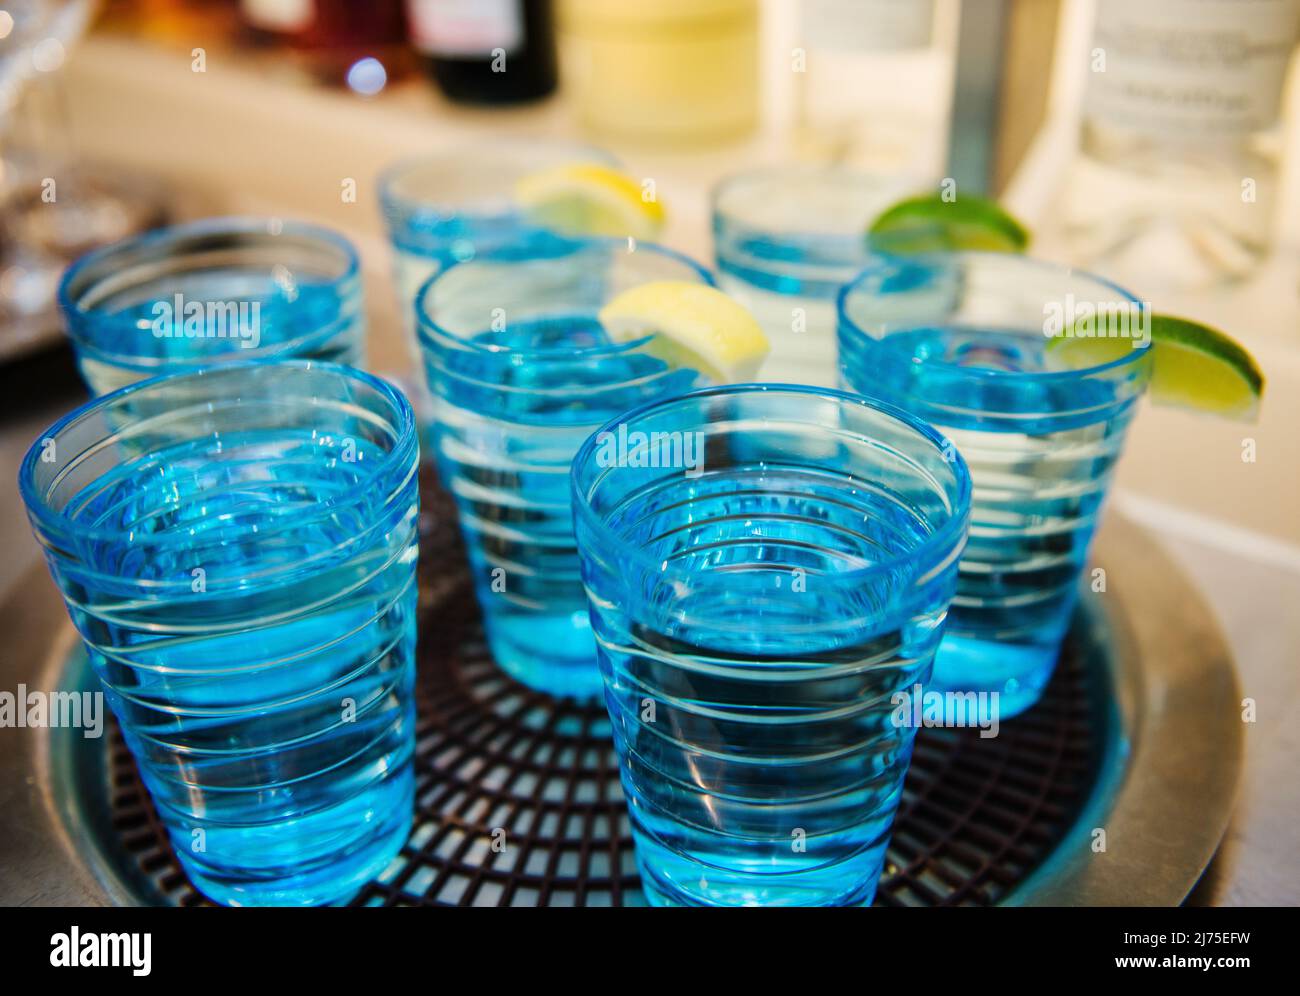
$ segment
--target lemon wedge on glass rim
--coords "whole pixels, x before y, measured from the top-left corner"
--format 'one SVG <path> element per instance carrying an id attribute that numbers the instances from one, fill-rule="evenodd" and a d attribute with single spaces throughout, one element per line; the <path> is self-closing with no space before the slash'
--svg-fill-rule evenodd
<path id="1" fill-rule="evenodd" d="M 752 380 L 769 353 L 770 345 L 756 319 L 746 308 L 713 286 L 685 281 L 659 281 L 635 286 L 617 295 L 597 313 L 599 320 L 612 341 L 623 343 L 654 335 L 646 350 L 674 367 L 698 370 L 719 384 Z"/>
<path id="2" fill-rule="evenodd" d="M 665 223 L 665 210 L 657 198 L 647 198 L 641 182 L 614 168 L 600 163 L 574 162 L 563 164 L 526 175 L 516 182 L 514 196 L 525 216 L 540 226 L 566 235 L 624 237 L 646 240 L 655 238 Z"/>

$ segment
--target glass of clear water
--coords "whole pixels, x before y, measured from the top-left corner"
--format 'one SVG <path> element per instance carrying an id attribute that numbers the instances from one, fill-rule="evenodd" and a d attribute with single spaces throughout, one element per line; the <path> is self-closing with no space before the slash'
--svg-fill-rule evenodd
<path id="1" fill-rule="evenodd" d="M 221 363 L 264 358 L 307 358 L 361 366 L 365 358 L 365 317 L 358 257 L 350 241 L 325 228 L 277 219 L 216 218 L 159 229 L 90 252 L 69 267 L 60 284 L 58 300 L 83 378 L 94 394 L 104 394 L 141 379 Z"/>
<path id="2" fill-rule="evenodd" d="M 773 346 L 757 380 L 831 386 L 837 384 L 835 338 L 835 294 L 868 263 L 867 229 L 879 212 L 914 188 L 914 183 L 842 167 L 791 167 L 762 168 L 733 175 L 720 183 L 712 193 L 712 222 L 715 254 L 720 286 L 754 312 Z"/>
<path id="3" fill-rule="evenodd" d="M 259 361 L 152 379 L 97 399 L 60 420 L 34 444 L 21 465 L 20 488 L 37 538 L 178 857 L 194 885 L 215 901 L 233 905 L 312 905 L 344 899 L 380 871 L 397 855 L 410 829 L 413 807 L 414 703 L 418 454 L 412 409 L 391 386 L 355 369 L 312 361 Z"/>
<path id="4" fill-rule="evenodd" d="M 426 283 L 417 300 L 420 342 L 434 406 L 434 450 L 442 482 L 455 498 L 491 651 L 500 666 L 526 685 L 555 695 L 588 698 L 599 695 L 600 681 L 573 536 L 568 479 L 569 463 L 586 437 L 616 414 L 663 394 L 680 394 L 707 382 L 699 371 L 670 365 L 656 356 L 651 337 L 623 344 L 610 341 L 597 318 L 600 308 L 622 291 L 651 281 L 670 280 L 712 284 L 709 274 L 695 262 L 666 249 L 642 242 L 632 251 L 620 240 L 587 240 L 487 254 L 447 268 Z"/>
<path id="5" fill-rule="evenodd" d="M 903 704 L 929 677 L 966 532 L 971 488 L 964 463 L 933 429 L 894 407 L 837 391 L 770 385 L 738 385 L 657 401 L 615 419 L 587 441 L 572 462 L 575 526 L 609 713 L 644 886 L 654 905 L 857 905 L 872 901 L 916 731 Z M 674 459 L 676 453 L 702 454 L 693 462 Z"/>
<path id="6" fill-rule="evenodd" d="M 842 290 L 839 300 L 840 369 L 845 387 L 885 397 L 934 425 L 952 440 L 966 459 L 974 484 L 971 536 L 960 566 L 960 582 L 934 672 L 935 689 L 996 693 L 1000 717 L 1011 717 L 1033 705 L 1049 680 L 1076 601 L 1078 579 L 1125 434 L 1150 375 L 1150 360 L 1138 327 L 1150 311 L 1130 293 L 1098 277 L 1019 256 L 994 253 L 953 253 L 877 262 Z M 1073 322 L 1092 313 L 1131 317 L 1133 347 L 1121 359 L 1086 369 L 1067 368 L 1050 349 L 1053 337 L 1067 334 Z"/>
<path id="7" fill-rule="evenodd" d="M 577 143 L 549 142 L 502 142 L 495 140 L 475 146 L 407 160 L 390 167 L 380 178 L 380 203 L 393 252 L 394 278 L 402 317 L 412 328 L 413 304 L 420 286 L 444 266 L 505 247 L 548 241 L 551 233 L 535 224 L 520 209 L 513 194 L 516 183 L 530 173 L 565 164 L 593 162 L 614 167 L 616 160 L 598 149 Z"/>

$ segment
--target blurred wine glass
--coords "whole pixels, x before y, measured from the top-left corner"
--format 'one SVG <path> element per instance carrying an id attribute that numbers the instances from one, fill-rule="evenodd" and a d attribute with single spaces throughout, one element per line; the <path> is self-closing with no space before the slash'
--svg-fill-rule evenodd
<path id="1" fill-rule="evenodd" d="M 78 154 L 61 71 L 74 44 L 87 30 L 97 7 L 91 0 L 6 0 L 0 15 L 0 363 L 57 343 L 61 331 L 56 306 L 57 283 L 65 266 L 87 250 L 166 220 L 156 188 L 133 182 L 108 169 L 90 167 Z"/>

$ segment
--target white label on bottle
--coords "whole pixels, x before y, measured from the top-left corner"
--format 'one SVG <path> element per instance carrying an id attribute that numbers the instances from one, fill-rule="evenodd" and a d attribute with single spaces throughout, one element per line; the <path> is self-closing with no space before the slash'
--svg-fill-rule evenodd
<path id="1" fill-rule="evenodd" d="M 926 48 L 931 40 L 934 5 L 933 0 L 803 0 L 801 15 L 803 41 L 812 46 L 833 50 L 886 51 Z"/>
<path id="2" fill-rule="evenodd" d="M 520 0 L 406 0 L 412 44 L 418 50 L 428 55 L 458 57 L 486 57 L 499 48 L 509 55 L 522 45 L 524 31 L 523 14 Z"/>
<path id="3" fill-rule="evenodd" d="M 286 32 L 296 32 L 306 29 L 314 19 L 314 0 L 242 0 L 242 8 L 245 17 L 250 24 L 269 31 Z"/>
<path id="4" fill-rule="evenodd" d="M 1295 43 L 1300 16 L 1299 0 L 1099 0 L 1092 50 L 1086 114 L 1098 124 L 1141 131 L 1155 137 L 1239 135 L 1269 127 L 1277 118 L 1288 59 Z"/>

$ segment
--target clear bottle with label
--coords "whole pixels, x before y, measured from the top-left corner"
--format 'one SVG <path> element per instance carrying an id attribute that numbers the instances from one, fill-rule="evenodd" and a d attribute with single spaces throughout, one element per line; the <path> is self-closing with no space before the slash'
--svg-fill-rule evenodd
<path id="1" fill-rule="evenodd" d="M 1073 258 L 1147 287 L 1195 288 L 1249 276 L 1270 246 L 1278 208 L 1277 160 L 1281 95 L 1300 20 L 1299 0 L 1098 0 L 1080 139 L 1080 154 L 1071 171 L 1062 210 Z"/>
<path id="2" fill-rule="evenodd" d="M 555 32 L 550 0 L 405 0 L 411 41 L 430 76 L 450 99 L 471 104 L 513 104 L 539 99 L 552 93 L 557 81 Z"/>
<path id="3" fill-rule="evenodd" d="M 801 157 L 812 161 L 850 163 L 879 170 L 905 170 L 927 174 L 936 172 L 944 161 L 953 59 L 940 42 L 957 13 L 950 5 L 928 0 L 802 0 L 799 6 L 799 22 L 790 67 L 795 77 L 796 129 Z"/>

